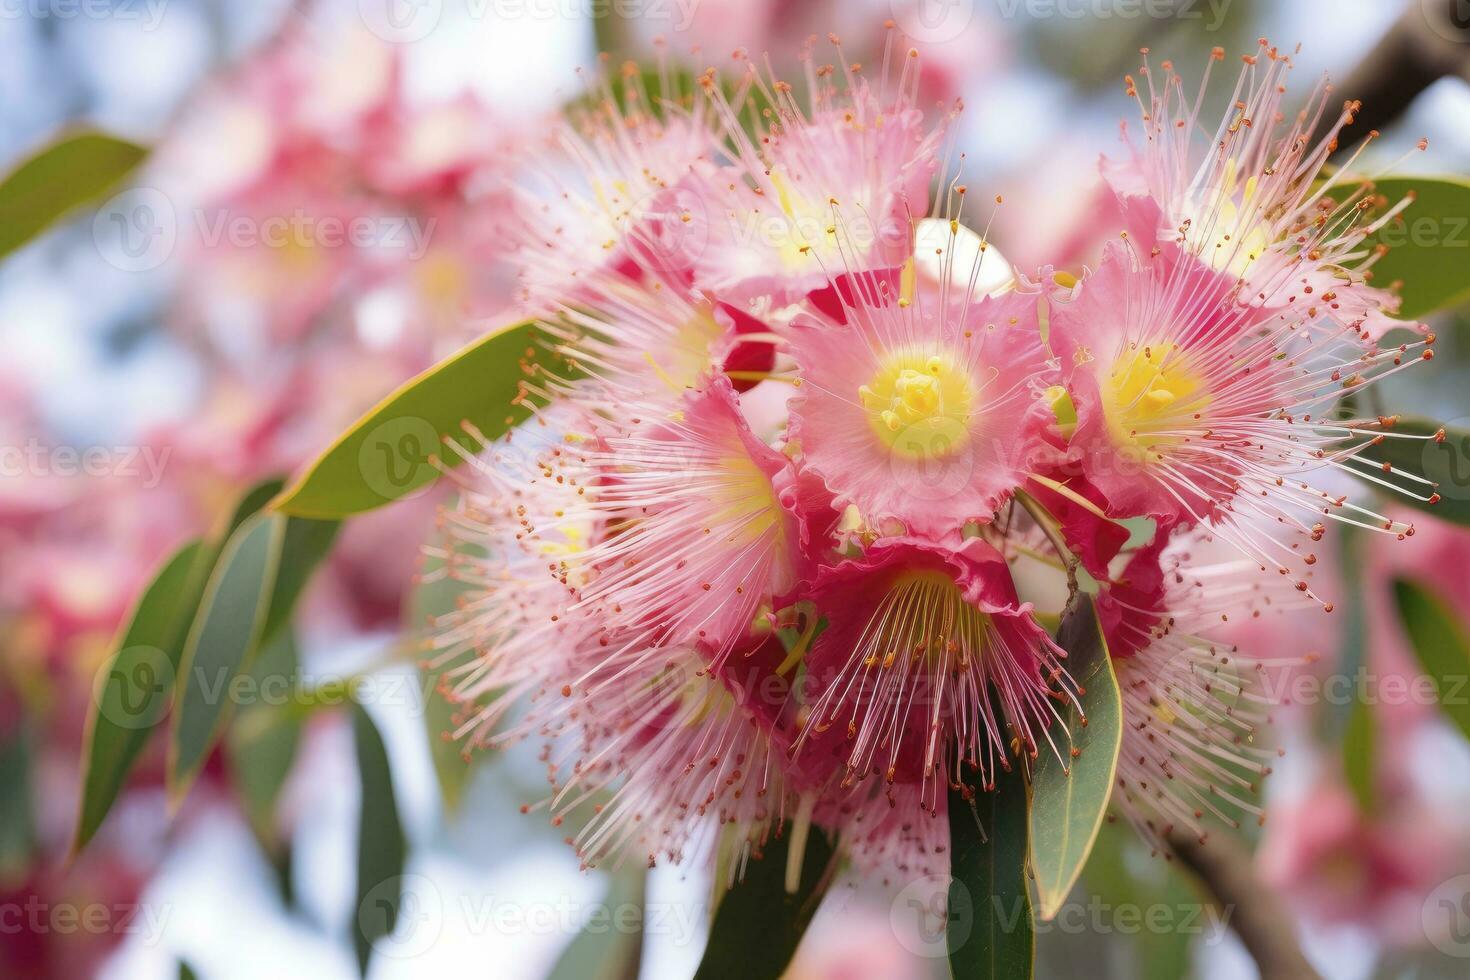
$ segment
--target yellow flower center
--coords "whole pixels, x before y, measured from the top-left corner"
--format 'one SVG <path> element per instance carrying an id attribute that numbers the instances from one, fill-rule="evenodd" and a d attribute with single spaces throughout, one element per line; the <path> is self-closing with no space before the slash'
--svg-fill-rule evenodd
<path id="1" fill-rule="evenodd" d="M 1144 459 L 1160 459 L 1158 449 L 1179 444 L 1187 438 L 1188 431 L 1197 427 L 1198 416 L 1210 405 L 1211 398 L 1203 381 L 1176 343 L 1164 343 L 1132 347 L 1117 359 L 1102 386 L 1104 410 L 1115 441 L 1120 447 L 1138 451 Z"/>
<path id="2" fill-rule="evenodd" d="M 914 459 L 942 458 L 959 451 L 969 441 L 968 422 L 975 398 L 969 372 L 945 354 L 927 355 L 913 350 L 900 350 L 888 358 L 869 384 L 860 387 L 858 393 L 873 431 L 883 444 L 899 455 Z"/>

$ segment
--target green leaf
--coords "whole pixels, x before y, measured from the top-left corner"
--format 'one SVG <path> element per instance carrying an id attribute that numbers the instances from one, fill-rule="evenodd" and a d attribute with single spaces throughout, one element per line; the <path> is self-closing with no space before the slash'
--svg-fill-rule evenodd
<path id="1" fill-rule="evenodd" d="M 549 976 L 549 980 L 637 980 L 642 962 L 643 926 L 646 872 L 642 867 L 626 867 L 612 875 L 603 903 L 593 908 L 586 924 L 561 955 Z"/>
<path id="2" fill-rule="evenodd" d="M 13 883 L 24 880 L 31 871 L 37 843 L 35 822 L 34 799 L 31 776 L 32 738 L 23 719 L 8 732 L 0 732 L 0 785 L 5 789 L 0 795 L 0 890 L 8 890 Z"/>
<path id="3" fill-rule="evenodd" d="M 445 809 L 451 812 L 457 810 L 467 784 L 478 762 L 490 757 L 485 753 L 473 754 L 468 761 L 463 755 L 463 743 L 449 737 L 455 727 L 456 706 L 439 693 L 440 678 L 461 663 L 457 660 L 436 668 L 420 666 L 421 691 L 425 691 L 424 722 L 431 755 Z M 466 590 L 466 584 L 452 578 L 446 577 L 417 586 L 411 593 L 406 604 L 407 631 L 416 636 L 433 619 L 454 612 L 456 601 Z M 422 571 L 427 575 L 443 566 L 439 559 L 425 561 Z M 475 651 L 467 651 L 463 659 L 474 658 Z"/>
<path id="4" fill-rule="evenodd" d="M 258 514 L 246 520 L 227 541 L 207 585 L 184 650 L 168 754 L 168 788 L 171 805 L 177 808 L 203 765 L 228 718 L 234 679 L 248 667 L 263 635 L 288 519 L 276 515 Z"/>
<path id="5" fill-rule="evenodd" d="M 80 806 L 72 848 L 74 854 L 84 848 L 95 834 L 116 799 L 149 738 L 172 702 L 177 673 L 187 632 L 213 560 L 213 549 L 198 539 L 174 553 L 143 592 L 114 643 L 114 651 L 99 675 L 84 732 Z"/>
<path id="6" fill-rule="evenodd" d="M 218 545 L 198 540 L 172 556 L 142 596 L 115 644 L 115 652 L 99 676 L 84 738 L 83 781 L 73 854 L 86 846 L 109 811 L 149 737 L 175 699 L 184 647 L 220 551 Z M 244 493 L 225 525 L 219 540 L 227 541 L 247 520 L 267 505 L 279 492 L 283 484 L 279 478 L 261 482 Z M 185 550 L 190 551 L 187 566 L 174 567 Z"/>
<path id="7" fill-rule="evenodd" d="M 1359 698 L 1352 705 L 1342 743 L 1342 754 L 1345 779 L 1361 811 L 1370 814 L 1375 806 L 1375 750 L 1376 734 L 1373 712 L 1366 700 Z"/>
<path id="8" fill-rule="evenodd" d="M 1435 312 L 1459 306 L 1470 299 L 1470 278 L 1467 274 L 1467 255 L 1470 251 L 1470 183 L 1462 178 L 1397 177 L 1375 180 L 1376 190 L 1392 205 L 1412 192 L 1417 198 L 1404 213 L 1384 227 L 1368 244 L 1388 244 L 1389 250 L 1373 267 L 1373 285 L 1386 287 L 1401 280 L 1402 305 L 1398 316 L 1415 321 Z"/>
<path id="9" fill-rule="evenodd" d="M 1427 586 L 1406 578 L 1398 578 L 1392 584 L 1400 618 L 1422 667 L 1434 685 L 1441 712 L 1470 739 L 1470 700 L 1467 696 L 1467 679 L 1470 675 L 1470 643 L 1455 611 Z"/>
<path id="10" fill-rule="evenodd" d="M 1392 427 L 1385 430 L 1386 439 L 1362 452 L 1363 468 L 1375 478 L 1408 490 L 1413 496 L 1402 493 L 1388 494 L 1394 502 L 1413 507 L 1442 520 L 1470 526 L 1470 430 L 1446 427 L 1431 419 L 1410 415 L 1399 415 Z M 1423 477 L 1429 484 L 1408 480 L 1406 476 Z M 1381 471 L 1384 463 L 1391 465 L 1390 473 Z M 1382 484 L 1371 483 L 1377 488 L 1382 489 Z M 1417 436 L 1425 438 L 1406 438 L 1402 436 Z"/>
<path id="11" fill-rule="evenodd" d="M 269 608 L 262 635 L 263 641 L 273 640 L 289 621 L 299 598 L 316 567 L 325 559 L 341 526 L 338 521 L 322 521 L 292 518 L 287 521 Z"/>
<path id="12" fill-rule="evenodd" d="M 1020 765 L 997 772 L 992 790 L 951 789 L 947 800 L 950 837 L 951 877 L 946 908 L 949 961 L 954 980 L 1028 980 L 1034 974 L 1035 936 L 1026 872 L 1028 825 L 1027 787 Z"/>
<path id="13" fill-rule="evenodd" d="M 62 137 L 23 162 L 0 183 L 0 257 L 4 257 L 28 242 L 72 210 L 98 200 L 118 184 L 142 162 L 147 153 L 145 147 L 98 132 L 79 132 Z"/>
<path id="14" fill-rule="evenodd" d="M 261 703 L 244 709 L 228 729 L 226 747 L 231 779 L 251 827 L 267 856 L 277 856 L 281 850 L 276 821 L 276 803 L 296 756 L 304 721 L 302 714 L 279 702 L 280 697 L 289 698 L 298 680 L 299 657 L 294 637 L 290 630 L 283 630 L 263 647 L 250 673 L 255 689 L 261 693 Z"/>
<path id="15" fill-rule="evenodd" d="M 1088 901 L 1096 897 L 1116 909 L 1169 910 L 1176 916 L 1193 918 L 1202 900 L 1188 877 L 1179 872 L 1178 863 L 1153 854 L 1126 822 L 1109 820 L 1104 825 L 1084 871 L 1083 881 L 1088 891 Z M 1131 938 L 1110 931 L 1100 937 L 1113 946 L 1125 945 L 1129 956 L 1116 975 L 1146 980 L 1176 980 L 1189 975 L 1191 931 L 1179 927 L 1185 923 L 1175 918 L 1168 928 L 1141 928 Z"/>
<path id="16" fill-rule="evenodd" d="M 404 872 L 407 844 L 400 820 L 386 748 L 381 736 L 367 711 L 360 704 L 354 704 L 351 713 L 360 784 L 360 812 L 357 854 L 357 913 L 353 921 L 353 942 L 361 974 L 366 975 L 374 941 L 393 933 L 403 900 Z"/>
<path id="17" fill-rule="evenodd" d="M 1373 711 L 1363 698 L 1353 698 L 1345 704 L 1327 705 L 1323 710 L 1320 735 L 1325 745 L 1339 744 L 1343 775 L 1364 814 L 1373 811 L 1375 800 L 1375 728 Z M 1360 672 L 1366 669 L 1367 653 L 1364 590 L 1362 570 L 1364 537 L 1369 533 L 1349 524 L 1340 529 L 1337 561 L 1341 578 L 1340 593 L 1345 609 L 1336 674 L 1350 680 L 1355 691 Z"/>
<path id="18" fill-rule="evenodd" d="M 1081 690 L 1080 701 L 1085 720 L 1073 706 L 1063 713 L 1072 744 L 1072 756 L 1064 761 L 1043 747 L 1034 766 L 1030 818 L 1031 855 L 1036 878 L 1040 918 L 1047 920 L 1053 918 L 1082 871 L 1103 820 L 1115 778 L 1122 733 L 1121 696 L 1091 597 L 1080 593 L 1075 607 L 1064 617 L 1056 641 L 1068 654 L 1065 666 Z"/>
<path id="19" fill-rule="evenodd" d="M 793 828 L 789 824 L 782 835 L 767 842 L 760 858 L 747 862 L 744 876 L 720 901 L 711 929 L 708 943 L 694 980 L 776 980 L 784 974 L 830 880 L 833 869 L 833 846 L 824 833 L 812 827 L 805 842 L 798 888 L 794 893 L 786 891 L 785 880 Z"/>
<path id="20" fill-rule="evenodd" d="M 527 321 L 498 329 L 404 384 L 339 437 L 283 495 L 276 505 L 281 512 L 303 517 L 330 519 L 368 511 L 423 490 L 437 479 L 436 458 L 452 468 L 463 460 L 452 450 L 441 455 L 441 440 L 448 439 L 474 451 L 478 445 L 460 426 L 465 420 L 478 427 L 487 439 L 494 439 L 530 416 L 530 407 L 520 402 L 526 372 L 546 368 L 555 358 L 534 322 Z"/>
<path id="21" fill-rule="evenodd" d="M 272 477 L 256 484 L 246 491 L 237 504 L 219 539 L 222 542 L 228 540 L 246 520 L 266 509 L 274 498 L 279 495 L 284 486 L 284 480 L 279 477 Z"/>

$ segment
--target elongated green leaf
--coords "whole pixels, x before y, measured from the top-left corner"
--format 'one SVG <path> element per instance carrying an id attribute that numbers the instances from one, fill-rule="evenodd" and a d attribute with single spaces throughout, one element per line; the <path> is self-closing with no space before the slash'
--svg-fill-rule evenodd
<path id="1" fill-rule="evenodd" d="M 0 258 L 28 242 L 73 209 L 98 200 L 136 168 L 148 153 L 144 147 L 98 132 L 79 132 L 62 137 L 22 163 L 0 183 Z"/>
<path id="2" fill-rule="evenodd" d="M 488 438 L 494 439 L 529 416 L 529 407 L 521 403 L 522 386 L 527 373 L 551 364 L 553 357 L 534 322 L 523 322 L 499 329 L 409 381 L 349 428 L 283 495 L 276 505 L 282 512 L 301 517 L 331 519 L 371 510 L 424 489 L 438 477 L 435 458 L 452 467 L 461 461 L 457 452 L 441 452 L 441 440 L 450 438 L 462 446 L 474 448 L 474 441 L 461 429 L 461 422 L 470 421 Z"/>
<path id="3" fill-rule="evenodd" d="M 361 705 L 354 704 L 351 714 L 361 793 L 357 856 L 357 913 L 352 922 L 353 941 L 361 973 L 366 975 L 374 941 L 394 933 L 403 899 L 404 872 L 407 846 L 399 815 L 386 748 L 372 719 Z"/>
<path id="4" fill-rule="evenodd" d="M 287 521 L 270 601 L 269 612 L 263 628 L 262 639 L 268 641 L 276 638 L 289 621 L 294 609 L 312 574 L 329 552 L 340 526 L 339 522 L 292 518 Z"/>
<path id="5" fill-rule="evenodd" d="M 708 943 L 694 980 L 776 980 L 784 974 L 832 876 L 833 846 L 821 829 L 812 828 L 806 840 L 801 867 L 799 887 L 794 893 L 786 891 L 785 880 L 793 828 L 787 825 L 782 836 L 768 841 L 759 860 L 748 861 L 744 877 L 721 899 L 711 929 Z"/>
<path id="6" fill-rule="evenodd" d="M 1434 685 L 1441 711 L 1466 737 L 1470 739 L 1470 641 L 1453 610 L 1427 586 L 1409 579 L 1399 578 L 1393 584 L 1399 616 L 1424 671 Z"/>
<path id="7" fill-rule="evenodd" d="M 465 759 L 463 742 L 452 739 L 456 707 L 439 692 L 440 680 L 446 672 L 462 665 L 461 660 L 435 667 L 419 667 L 421 688 L 427 694 L 424 709 L 424 722 L 431 755 L 445 809 L 452 812 L 458 808 L 466 785 L 477 764 L 490 756 L 484 752 Z M 406 607 L 407 628 L 411 635 L 417 635 L 436 617 L 447 615 L 454 611 L 456 600 L 465 592 L 465 585 L 457 580 L 445 577 L 417 586 L 410 595 Z M 424 574 L 438 571 L 443 564 L 435 559 L 426 562 L 423 569 Z M 474 651 L 467 651 L 464 660 L 475 656 Z"/>
<path id="8" fill-rule="evenodd" d="M 269 610 L 287 520 L 277 515 L 260 514 L 246 520 L 226 543 L 206 588 L 188 638 L 180 667 L 176 709 L 172 716 L 168 771 L 170 804 L 178 806 L 211 751 L 229 715 L 235 678 L 246 669 L 260 642 Z"/>
<path id="9" fill-rule="evenodd" d="M 603 904 L 594 907 L 581 931 L 562 954 L 547 980 L 637 980 L 642 960 L 643 926 L 646 872 L 640 867 L 626 867 L 612 874 Z"/>
<path id="10" fill-rule="evenodd" d="M 1114 781 L 1122 731 L 1121 696 L 1091 598 L 1081 593 L 1074 608 L 1064 617 L 1056 642 L 1067 651 L 1066 668 L 1081 689 L 1080 701 L 1086 720 L 1072 708 L 1064 715 L 1072 744 L 1071 757 L 1064 760 L 1043 748 L 1034 768 L 1030 832 L 1032 861 L 1036 877 L 1039 913 L 1042 919 L 1052 919 L 1082 871 L 1103 819 Z"/>
<path id="11" fill-rule="evenodd" d="M 0 731 L 0 786 L 4 786 L 4 793 L 0 795 L 0 889 L 25 877 L 31 870 L 36 848 L 34 800 L 31 775 L 32 739 L 27 725 L 23 721 L 7 731 Z"/>
<path id="12" fill-rule="evenodd" d="M 1176 980 L 1189 975 L 1190 945 L 1194 930 L 1183 928 L 1195 918 L 1202 899 L 1187 876 L 1179 872 L 1178 862 L 1159 859 L 1126 822 L 1114 820 L 1105 822 L 1081 879 L 1087 890 L 1086 901 L 1100 900 L 1113 909 L 1164 910 L 1171 915 L 1166 928 L 1145 927 L 1126 937 L 1117 930 L 1108 930 L 1101 936 L 1115 956 L 1123 945 L 1128 956 L 1113 975 L 1148 980 Z M 1220 936 L 1206 934 L 1207 940 L 1218 941 Z"/>
<path id="13" fill-rule="evenodd" d="M 1395 502 L 1414 507 L 1439 519 L 1470 526 L 1470 430 L 1443 426 L 1432 419 L 1402 414 L 1386 432 L 1390 437 L 1362 452 L 1363 466 L 1358 467 L 1373 477 L 1407 490 L 1409 494 L 1393 493 L 1389 496 Z M 1386 473 L 1382 468 L 1385 463 L 1391 468 Z M 1418 477 L 1430 482 L 1421 482 L 1410 477 Z M 1381 484 L 1370 484 L 1382 490 Z"/>
<path id="14" fill-rule="evenodd" d="M 198 539 L 175 552 L 141 595 L 114 645 L 114 651 L 98 678 L 84 736 L 80 806 L 72 849 L 79 852 L 91 840 L 116 799 L 151 734 L 171 704 L 185 638 L 213 558 L 213 549 Z"/>
<path id="15" fill-rule="evenodd" d="M 1343 704 L 1327 704 L 1319 713 L 1320 736 L 1324 744 L 1340 746 L 1343 774 L 1364 813 L 1372 812 L 1374 804 L 1374 771 L 1375 737 L 1374 712 L 1364 699 L 1354 697 Z M 1337 672 L 1340 676 L 1353 679 L 1365 668 L 1367 657 L 1365 610 L 1362 568 L 1365 531 L 1351 525 L 1340 528 L 1337 562 L 1341 581 L 1339 589 L 1345 618 L 1339 643 Z"/>
<path id="16" fill-rule="evenodd" d="M 244 493 L 223 528 L 217 543 L 194 541 L 188 567 L 160 573 L 149 586 L 119 636 L 115 652 L 99 676 L 85 734 L 81 802 L 73 846 L 74 852 L 86 846 L 101 824 L 151 734 L 173 702 L 185 644 L 223 542 L 278 494 L 283 484 L 279 478 L 258 483 Z M 175 553 L 166 564 L 166 570 L 181 556 Z"/>
<path id="17" fill-rule="evenodd" d="M 261 481 L 248 489 L 241 497 L 230 517 L 220 538 L 221 542 L 228 540 L 246 520 L 265 509 L 284 487 L 284 478 L 273 477 Z"/>
<path id="18" fill-rule="evenodd" d="M 226 746 L 231 779 L 252 829 L 268 856 L 277 856 L 281 847 L 276 824 L 276 802 L 294 761 L 303 726 L 303 714 L 291 709 L 290 697 L 298 680 L 299 658 L 294 637 L 289 630 L 283 630 L 262 648 L 250 673 L 259 703 L 243 709 L 227 731 Z"/>
<path id="19" fill-rule="evenodd" d="M 1345 779 L 1361 810 L 1366 813 L 1371 813 L 1375 805 L 1374 785 L 1376 728 L 1372 709 L 1364 699 L 1355 699 L 1350 712 L 1341 748 Z"/>
<path id="20" fill-rule="evenodd" d="M 968 789 L 951 789 L 948 801 L 951 873 L 947 905 L 947 945 L 951 972 L 955 980 L 1028 980 L 1034 974 L 1035 936 L 1026 873 L 1028 825 L 1027 786 L 1019 764 L 1010 771 L 997 772 L 994 789 L 975 792 L 967 799 Z"/>
<path id="21" fill-rule="evenodd" d="M 1412 192 L 1417 198 L 1399 218 L 1385 226 L 1369 244 L 1388 244 L 1389 250 L 1373 267 L 1373 284 L 1385 287 L 1396 281 L 1402 282 L 1400 316 L 1409 320 L 1422 318 L 1436 311 L 1454 308 L 1470 300 L 1470 276 L 1466 276 L 1470 253 L 1470 183 L 1462 178 L 1398 177 L 1376 180 L 1376 191 L 1393 204 Z"/>

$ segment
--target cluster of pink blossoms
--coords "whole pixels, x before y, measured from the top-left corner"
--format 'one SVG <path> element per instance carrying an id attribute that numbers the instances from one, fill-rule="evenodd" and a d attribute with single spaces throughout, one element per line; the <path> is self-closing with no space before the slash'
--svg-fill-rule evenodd
<path id="1" fill-rule="evenodd" d="M 736 868 L 788 819 L 802 838 L 813 824 L 834 835 L 861 868 L 945 871 L 947 790 L 958 783 L 984 792 L 999 772 L 1072 747 L 1066 716 L 1081 694 L 1049 629 L 1077 584 L 1092 593 L 1123 694 L 1124 734 L 1115 803 L 1149 838 L 1254 811 L 1254 785 L 1269 769 L 1262 673 L 1274 665 L 1210 638 L 1221 623 L 1330 599 L 1313 587 L 1314 546 L 1332 519 L 1403 537 L 1413 528 L 1366 510 L 1339 492 L 1339 474 L 1352 473 L 1427 499 L 1432 491 L 1374 461 L 1374 447 L 1396 435 L 1390 419 L 1354 417 L 1343 395 L 1430 356 L 1433 337 L 1390 320 L 1398 300 L 1370 280 L 1378 251 L 1365 240 L 1403 208 L 1377 199 L 1370 184 L 1323 166 L 1355 112 L 1320 85 L 1301 114 L 1283 110 L 1290 57 L 1264 43 L 1244 63 L 1227 116 L 1211 129 L 1170 64 L 1142 70 L 1143 138 L 1102 169 L 1127 220 L 1094 270 L 1012 277 L 969 218 L 944 129 L 959 107 L 935 114 L 916 104 L 917 52 L 891 53 L 879 72 L 812 61 L 795 87 L 753 66 L 732 83 L 707 72 L 688 93 L 664 72 L 664 95 L 650 93 L 636 71 L 583 108 L 542 162 L 551 191 L 524 194 L 516 231 L 525 286 L 560 366 L 529 370 L 521 398 L 538 406 L 533 422 L 466 455 L 438 569 L 467 586 L 459 611 L 435 621 L 429 664 L 442 671 L 467 748 L 544 740 L 551 794 L 530 809 L 577 821 L 570 839 L 585 862 L 706 857 L 719 842 Z M 1394 325 L 1415 330 L 1407 343 L 1380 343 Z"/>

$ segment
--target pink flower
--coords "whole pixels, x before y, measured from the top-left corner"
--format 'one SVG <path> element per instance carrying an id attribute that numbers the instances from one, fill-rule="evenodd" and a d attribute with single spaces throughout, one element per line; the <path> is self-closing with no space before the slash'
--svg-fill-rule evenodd
<path id="1" fill-rule="evenodd" d="M 1464 861 L 1465 837 L 1414 788 L 1401 784 L 1394 792 L 1380 795 L 1381 810 L 1371 814 L 1362 812 L 1346 787 L 1329 779 L 1318 779 L 1306 792 L 1274 805 L 1257 858 L 1258 871 L 1268 884 L 1283 891 L 1312 922 L 1321 925 L 1352 924 L 1364 927 L 1395 946 L 1422 945 L 1425 933 L 1421 913 L 1427 895 Z"/>
<path id="2" fill-rule="evenodd" d="M 943 788 L 964 762 L 978 770 L 982 784 L 991 785 L 997 768 L 1011 768 L 1009 741 L 1018 738 L 1023 753 L 1034 758 L 1041 740 L 1052 741 L 1055 732 L 1044 732 L 1059 716 L 1052 700 L 1073 696 L 1058 663 L 1065 655 L 1030 616 L 1030 606 L 1018 602 L 1005 559 L 977 537 L 950 551 L 916 539 L 886 539 L 861 557 L 822 572 L 813 584 L 810 602 L 829 623 L 804 659 L 815 687 L 809 716 L 796 743 L 799 758 L 808 752 L 840 774 L 843 789 L 873 778 L 887 784 L 922 784 L 917 807 L 932 814 L 943 807 Z"/>
<path id="3" fill-rule="evenodd" d="M 1130 554 L 1120 573 L 1101 590 L 1096 604 L 1122 695 L 1124 726 L 1114 801 L 1151 844 L 1164 849 L 1169 831 L 1182 828 L 1204 840 L 1208 832 L 1202 820 L 1207 814 L 1234 828 L 1239 826 L 1238 813 L 1259 815 L 1259 780 L 1270 773 L 1274 753 L 1265 734 L 1272 707 L 1268 671 L 1301 665 L 1303 658 L 1286 656 L 1263 657 L 1221 639 L 1222 628 L 1233 620 L 1275 615 L 1301 603 L 1293 589 L 1244 560 L 1210 563 L 1194 551 L 1205 546 L 1205 535 L 1186 530 L 1171 536 L 1165 528 L 1147 545 Z"/>
<path id="4" fill-rule="evenodd" d="M 1151 516 L 1169 524 L 1209 522 L 1219 534 L 1261 565 L 1305 582 L 1302 568 L 1316 562 L 1310 545 L 1322 535 L 1321 514 L 1404 536 L 1413 526 L 1392 521 L 1313 485 L 1314 470 L 1331 469 L 1375 478 L 1374 440 L 1398 437 L 1375 419 L 1327 421 L 1343 392 L 1380 379 L 1432 356 L 1425 341 L 1386 350 L 1361 346 L 1355 330 L 1297 309 L 1268 314 L 1234 302 L 1216 274 L 1193 257 L 1168 247 L 1143 256 L 1131 242 L 1109 244 L 1102 265 L 1052 307 L 1051 337 L 1068 397 L 1069 452 L 1075 465 L 1105 497 L 1110 516 Z M 1392 487 L 1428 500 L 1429 492 L 1406 480 Z"/>
<path id="5" fill-rule="evenodd" d="M 697 167 L 707 166 L 720 147 L 706 101 L 696 93 L 680 93 L 671 81 L 659 92 L 648 92 L 634 70 L 617 86 L 600 76 L 587 104 L 569 110 L 569 120 L 554 125 L 544 143 L 520 161 L 525 176 L 507 178 L 504 190 L 515 202 L 503 217 L 502 228 L 508 250 L 520 268 L 522 302 L 534 313 L 576 298 L 586 278 L 614 272 L 636 276 L 641 264 L 659 269 L 681 267 L 688 237 L 686 217 L 669 201 L 667 191 Z"/>
<path id="6" fill-rule="evenodd" d="M 1412 202 L 1401 201 L 1381 215 L 1363 218 L 1373 201 L 1371 184 L 1351 178 L 1353 158 L 1329 174 L 1321 173 L 1345 126 L 1351 124 L 1359 104 L 1349 101 L 1332 117 L 1328 105 L 1332 90 L 1325 80 L 1316 86 L 1306 108 L 1290 117 L 1283 109 L 1292 58 L 1261 39 L 1259 53 L 1245 57 L 1229 109 L 1208 143 L 1195 138 L 1208 89 L 1209 70 L 1192 102 L 1171 63 L 1163 62 L 1164 78 L 1157 84 L 1146 58 L 1140 72 L 1146 84 L 1146 100 L 1130 78 L 1129 93 L 1139 98 L 1146 140 L 1142 148 L 1130 142 L 1126 161 L 1105 163 L 1104 172 L 1129 216 L 1140 250 L 1173 243 L 1239 287 L 1240 302 L 1268 310 L 1310 305 L 1320 314 L 1374 339 L 1401 323 L 1390 318 L 1400 305 L 1397 295 L 1370 285 L 1372 266 L 1381 253 L 1367 247 L 1364 241 Z M 1327 118 L 1334 121 L 1314 144 L 1311 136 Z M 1216 47 L 1212 61 L 1224 60 L 1224 50 Z"/>
<path id="7" fill-rule="evenodd" d="M 733 389 L 718 375 L 703 388 L 670 402 L 664 416 L 640 415 L 620 424 L 590 418 L 588 448 L 565 451 L 551 471 L 577 488 L 552 524 L 617 529 L 584 549 L 567 568 L 581 574 L 575 608 L 596 616 L 600 634 L 632 647 L 647 644 L 697 644 L 711 652 L 715 666 L 744 638 L 762 604 L 796 586 L 803 569 L 796 519 L 786 507 L 784 490 L 791 483 L 790 460 L 755 438 L 741 415 Z"/>
<path id="8" fill-rule="evenodd" d="M 830 66 L 815 67 L 804 55 L 812 101 L 801 106 L 786 83 L 762 78 L 752 64 L 741 90 L 746 99 L 770 101 L 775 106 L 755 136 L 747 136 L 738 116 L 746 107 L 729 102 L 714 83 L 704 85 L 732 148 L 733 166 L 697 168 L 668 193 L 669 207 L 687 226 L 681 234 L 693 283 L 735 300 L 757 300 L 777 306 L 796 300 L 843 268 L 868 269 L 900 264 L 910 253 L 913 223 L 929 211 L 929 184 L 938 167 L 942 128 L 928 125 L 912 91 L 916 75 L 871 84 L 849 69 L 843 75 Z"/>
<path id="9" fill-rule="evenodd" d="M 922 292 L 911 301 L 890 286 L 891 279 L 863 276 L 842 305 L 843 322 L 821 314 L 792 329 L 791 351 L 801 371 L 801 394 L 791 402 L 791 439 L 800 445 L 806 467 L 824 480 L 840 504 L 852 504 L 872 525 L 894 518 L 910 531 L 937 537 L 956 532 L 967 521 L 988 522 L 1016 486 L 1020 486 L 1041 446 L 1038 433 L 1045 420 L 1045 406 L 1037 398 L 1037 378 L 1046 372 L 1046 357 L 1037 327 L 1035 297 L 1015 293 L 974 301 Z"/>

